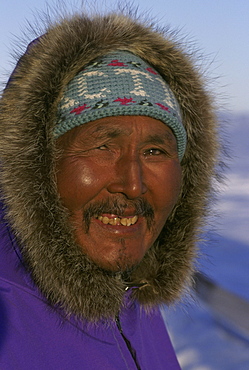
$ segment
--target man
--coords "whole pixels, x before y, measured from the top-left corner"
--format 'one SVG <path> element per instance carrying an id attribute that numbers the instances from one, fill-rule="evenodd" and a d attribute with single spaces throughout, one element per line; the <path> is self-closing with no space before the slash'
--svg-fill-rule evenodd
<path id="1" fill-rule="evenodd" d="M 1 192 L 2 204 L 1 233 L 1 314 L 0 364 L 1 369 L 179 369 L 178 364 L 159 311 L 160 305 L 173 303 L 189 288 L 194 270 L 195 245 L 207 206 L 218 148 L 215 119 L 210 98 L 191 59 L 172 38 L 123 14 L 100 17 L 75 16 L 49 26 L 45 33 L 32 42 L 18 63 L 1 98 Z"/>

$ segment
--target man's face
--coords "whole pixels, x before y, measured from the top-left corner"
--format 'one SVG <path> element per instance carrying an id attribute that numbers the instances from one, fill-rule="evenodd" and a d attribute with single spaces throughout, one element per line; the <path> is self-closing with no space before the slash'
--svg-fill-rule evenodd
<path id="1" fill-rule="evenodd" d="M 76 242 L 81 246 L 84 253 L 100 267 L 110 271 L 126 271 L 137 265 L 157 238 L 178 198 L 181 184 L 181 169 L 177 152 L 177 142 L 170 128 L 158 120 L 144 116 L 122 116 L 102 118 L 71 130 L 56 141 L 62 154 L 57 162 L 57 187 L 62 203 L 69 211 L 69 221 L 73 229 Z"/>

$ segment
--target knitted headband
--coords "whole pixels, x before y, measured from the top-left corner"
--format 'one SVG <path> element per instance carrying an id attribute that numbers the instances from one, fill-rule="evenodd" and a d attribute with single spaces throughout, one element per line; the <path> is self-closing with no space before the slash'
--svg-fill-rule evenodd
<path id="1" fill-rule="evenodd" d="M 110 116 L 133 115 L 139 115 L 148 116 L 160 120 L 171 128 L 177 140 L 179 160 L 181 160 L 184 154 L 186 146 L 186 133 L 183 125 L 181 121 L 181 115 L 179 106 L 173 93 L 165 81 L 156 70 L 139 57 L 129 52 L 123 51 L 117 51 L 108 54 L 96 60 L 87 66 L 74 77 L 67 86 L 58 107 L 58 121 L 55 127 L 54 134 L 57 138 L 71 129 L 82 124 L 102 118 Z"/>

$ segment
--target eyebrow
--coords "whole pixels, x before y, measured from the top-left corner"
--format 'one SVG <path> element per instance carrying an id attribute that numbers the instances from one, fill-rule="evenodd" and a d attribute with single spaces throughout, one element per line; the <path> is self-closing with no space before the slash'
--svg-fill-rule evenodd
<path id="1" fill-rule="evenodd" d="M 127 135 L 129 134 L 127 130 L 125 128 L 121 128 L 115 127 L 117 128 L 112 128 L 104 126 L 99 126 L 93 130 L 91 134 L 92 135 L 96 138 L 115 138 L 121 135 L 127 134 Z"/>
<path id="2" fill-rule="evenodd" d="M 146 143 L 158 144 L 162 144 L 162 145 L 167 143 L 171 144 L 174 143 L 174 138 L 175 138 L 174 134 L 169 132 L 165 132 L 165 133 L 158 135 L 160 134 L 153 134 L 149 135 L 147 139 L 146 138 Z"/>

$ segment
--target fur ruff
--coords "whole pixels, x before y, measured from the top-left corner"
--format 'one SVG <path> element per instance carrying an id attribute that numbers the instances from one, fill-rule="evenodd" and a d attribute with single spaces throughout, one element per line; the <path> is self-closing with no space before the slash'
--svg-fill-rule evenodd
<path id="1" fill-rule="evenodd" d="M 65 311 L 95 321 L 103 317 L 112 318 L 116 315 L 122 305 L 125 282 L 102 271 L 84 255 L 73 241 L 70 229 L 67 224 L 67 215 L 59 201 L 56 189 L 54 167 L 56 155 L 52 132 L 56 118 L 57 105 L 62 95 L 63 89 L 82 67 L 97 57 L 117 49 L 130 51 L 144 59 L 161 73 L 173 91 L 180 105 L 188 138 L 187 150 L 182 162 L 183 174 L 183 185 L 180 199 L 160 235 L 158 241 L 148 252 L 132 276 L 132 280 L 136 285 L 148 283 L 139 289 L 134 289 L 133 295 L 147 310 L 158 304 L 169 304 L 178 299 L 191 284 L 196 254 L 196 241 L 208 209 L 219 146 L 217 139 L 217 123 L 213 111 L 212 100 L 206 90 L 201 76 L 190 55 L 188 55 L 170 32 L 158 31 L 151 26 L 140 23 L 135 17 L 118 14 L 90 17 L 81 15 L 65 18 L 60 22 L 47 28 L 46 32 L 34 46 L 21 58 L 9 85 L 5 90 L 0 102 L 1 111 L 0 120 L 1 187 L 8 210 L 8 219 L 20 244 L 25 263 L 34 281 L 42 292 L 53 305 L 61 306 Z"/>

